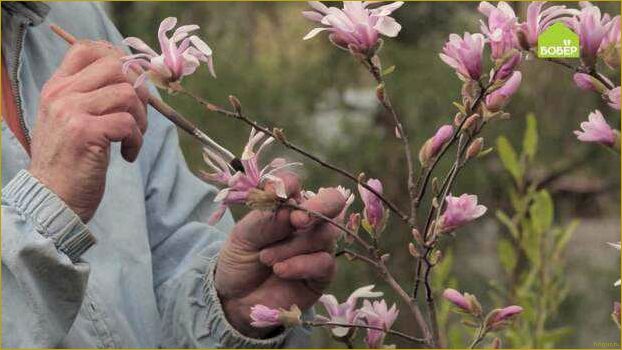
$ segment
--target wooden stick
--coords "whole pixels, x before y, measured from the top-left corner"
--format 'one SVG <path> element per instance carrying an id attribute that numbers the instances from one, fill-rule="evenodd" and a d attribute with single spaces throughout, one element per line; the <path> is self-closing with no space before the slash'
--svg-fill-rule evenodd
<path id="1" fill-rule="evenodd" d="M 155 109 L 173 123 L 193 137 L 198 141 L 205 146 L 216 150 L 231 161 L 236 157 L 232 153 L 214 141 L 195 125 L 170 106 L 156 96 L 149 94 L 148 99 L 148 103 Z M 70 45 L 76 44 L 77 40 L 74 36 L 55 24 L 50 25 L 51 30 Z"/>

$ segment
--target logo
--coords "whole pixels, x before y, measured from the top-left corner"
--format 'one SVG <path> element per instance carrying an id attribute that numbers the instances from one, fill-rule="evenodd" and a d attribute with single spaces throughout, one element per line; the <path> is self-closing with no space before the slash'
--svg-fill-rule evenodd
<path id="1" fill-rule="evenodd" d="M 580 58 L 579 41 L 578 35 L 561 22 L 557 22 L 545 30 L 538 38 L 538 42 L 537 57 L 542 58 Z"/>

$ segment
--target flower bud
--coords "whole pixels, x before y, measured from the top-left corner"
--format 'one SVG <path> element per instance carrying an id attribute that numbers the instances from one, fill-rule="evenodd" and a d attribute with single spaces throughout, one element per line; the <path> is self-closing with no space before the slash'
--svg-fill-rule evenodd
<path id="1" fill-rule="evenodd" d="M 241 111 L 241 104 L 238 98 L 237 97 L 233 95 L 229 95 L 229 101 L 236 113 L 240 113 Z"/>
<path id="2" fill-rule="evenodd" d="M 498 349 L 501 348 L 501 340 L 497 337 L 495 337 L 491 343 L 490 348 L 494 349 Z"/>
<path id="3" fill-rule="evenodd" d="M 411 255 L 412 256 L 416 258 L 420 258 L 421 256 L 421 255 L 417 250 L 415 246 L 412 242 L 409 242 L 408 247 L 409 252 Z"/>
<path id="4" fill-rule="evenodd" d="M 443 125 L 436 131 L 435 135 L 426 141 L 422 147 L 419 153 L 419 160 L 423 166 L 427 166 L 432 159 L 437 156 L 440 151 L 444 145 L 446 143 L 450 140 L 453 135 L 453 127 L 450 125 Z"/>
<path id="5" fill-rule="evenodd" d="M 573 75 L 573 79 L 576 86 L 583 90 L 597 92 L 602 94 L 607 92 L 607 88 L 597 79 L 588 74 L 584 73 L 576 73 Z"/>
<path id="6" fill-rule="evenodd" d="M 476 125 L 480 117 L 479 114 L 473 114 L 465 121 L 462 127 L 462 130 L 469 130 L 474 126 Z"/>
<path id="7" fill-rule="evenodd" d="M 294 304 L 288 309 L 290 310 L 280 309 L 279 319 L 283 325 L 287 327 L 291 327 L 298 326 L 302 324 L 301 317 L 302 313 L 298 306 Z"/>
<path id="8" fill-rule="evenodd" d="M 467 312 L 471 312 L 471 306 L 469 300 L 461 293 L 454 289 L 449 288 L 444 291 L 442 295 L 445 299 L 449 301 L 462 310 Z"/>
<path id="9" fill-rule="evenodd" d="M 463 113 L 459 112 L 457 112 L 454 118 L 454 125 L 456 126 L 460 126 L 465 117 L 465 115 Z"/>
<path id="10" fill-rule="evenodd" d="M 385 264 L 389 261 L 390 255 L 391 254 L 387 253 L 383 255 L 382 255 L 380 259 L 381 259 L 381 262 Z"/>
<path id="11" fill-rule="evenodd" d="M 423 245 L 423 238 L 420 233 L 416 228 L 413 228 L 412 231 L 412 235 L 414 239 L 414 241 L 421 245 Z"/>
<path id="12" fill-rule="evenodd" d="M 467 149 L 466 158 L 467 159 L 471 159 L 479 155 L 481 151 L 483 148 L 484 143 L 484 139 L 481 137 L 479 137 L 472 142 Z"/>
<path id="13" fill-rule="evenodd" d="M 246 201 L 246 205 L 253 209 L 262 210 L 268 210 L 273 209 L 277 205 L 278 199 L 277 195 L 275 193 L 254 188 L 249 190 Z"/>
<path id="14" fill-rule="evenodd" d="M 281 142 L 286 142 L 287 140 L 283 129 L 281 128 L 273 128 L 272 132 L 275 139 Z"/>
<path id="15" fill-rule="evenodd" d="M 485 322 L 486 328 L 492 331 L 498 330 L 506 326 L 509 322 L 523 311 L 522 307 L 516 305 L 512 305 L 504 308 L 492 310 L 487 316 Z"/>
<path id="16" fill-rule="evenodd" d="M 612 315 L 611 313 L 612 318 L 616 324 L 617 324 L 619 328 L 621 324 L 621 306 L 619 302 L 614 302 L 614 305 Z"/>
<path id="17" fill-rule="evenodd" d="M 376 88 L 376 96 L 379 102 L 383 103 L 385 102 L 385 88 L 384 83 L 380 83 Z"/>

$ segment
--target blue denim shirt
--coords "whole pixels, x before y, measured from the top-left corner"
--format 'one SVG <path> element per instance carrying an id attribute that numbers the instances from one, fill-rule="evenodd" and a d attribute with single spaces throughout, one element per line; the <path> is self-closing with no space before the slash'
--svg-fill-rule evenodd
<path id="1" fill-rule="evenodd" d="M 210 226 L 205 223 L 216 206 L 213 202 L 215 189 L 196 178 L 188 169 L 180 150 L 176 128 L 150 107 L 148 117 L 149 127 L 137 162 L 128 163 L 120 156 L 118 144 L 113 144 L 104 197 L 92 220 L 86 225 L 53 193 L 27 172 L 29 157 L 6 124 L 2 125 L 2 347 L 254 347 L 303 346 L 308 338 L 307 330 L 300 328 L 285 332 L 271 339 L 258 340 L 243 336 L 227 322 L 213 284 L 213 271 L 218 250 L 234 222 L 228 213 L 218 225 Z M 48 29 L 53 22 L 81 38 L 104 40 L 119 43 L 122 38 L 98 5 L 90 3 L 12 3 L 2 2 L 2 47 L 8 70 L 13 77 L 26 129 L 30 132 L 35 124 L 40 91 L 61 61 L 69 46 Z"/>

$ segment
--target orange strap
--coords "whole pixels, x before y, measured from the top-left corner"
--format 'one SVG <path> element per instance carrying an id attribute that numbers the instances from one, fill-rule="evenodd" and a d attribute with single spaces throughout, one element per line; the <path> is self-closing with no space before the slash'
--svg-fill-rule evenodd
<path id="1" fill-rule="evenodd" d="M 10 78 L 7 72 L 3 58 L 1 62 L 1 76 L 2 98 L 2 111 L 1 115 L 10 129 L 27 152 L 30 155 L 30 147 L 23 129 L 19 120 L 19 112 L 15 101 L 15 96 L 12 90 Z"/>

